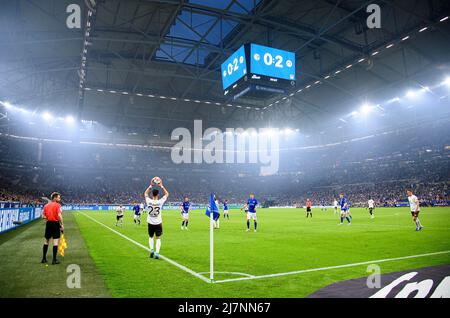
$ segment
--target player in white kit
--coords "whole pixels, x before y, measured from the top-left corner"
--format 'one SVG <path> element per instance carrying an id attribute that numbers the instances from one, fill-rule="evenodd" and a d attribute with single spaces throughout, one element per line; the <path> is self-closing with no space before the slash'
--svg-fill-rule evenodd
<path id="1" fill-rule="evenodd" d="M 423 227 L 420 222 L 419 217 L 418 218 L 420 211 L 420 203 L 418 198 L 413 193 L 411 189 L 409 189 L 405 192 L 407 192 L 410 209 L 413 221 L 415 223 L 416 227 L 416 231 L 420 231 Z"/>
<path id="2" fill-rule="evenodd" d="M 116 228 L 120 222 L 120 227 L 124 226 L 123 225 L 123 221 L 124 211 L 125 210 L 123 206 L 121 205 L 119 205 L 116 209 L 117 214 L 116 217 Z"/>
<path id="3" fill-rule="evenodd" d="M 340 213 L 338 211 L 338 202 L 335 198 L 333 202 L 334 210 L 334 214 Z"/>
<path id="4" fill-rule="evenodd" d="M 148 215 L 147 219 L 148 227 L 149 240 L 150 254 L 150 258 L 158 259 L 161 246 L 161 237 L 163 232 L 162 221 L 162 208 L 167 199 L 169 195 L 168 191 L 166 190 L 161 181 L 159 187 L 163 190 L 164 194 L 163 198 L 159 198 L 159 191 L 154 188 L 152 184 L 146 189 L 144 194 L 147 205 Z M 156 239 L 156 251 L 154 248 L 154 236 Z M 151 192 L 149 197 L 150 190 Z"/>
<path id="5" fill-rule="evenodd" d="M 374 207 L 375 203 L 374 200 L 371 198 L 369 198 L 368 202 L 368 206 L 371 219 L 375 218 L 374 217 L 373 210 L 374 212 L 375 205 Z"/>

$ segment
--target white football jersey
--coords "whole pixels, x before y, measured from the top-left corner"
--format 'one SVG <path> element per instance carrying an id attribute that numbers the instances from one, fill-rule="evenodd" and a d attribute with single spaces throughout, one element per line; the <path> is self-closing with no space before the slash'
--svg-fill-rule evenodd
<path id="1" fill-rule="evenodd" d="M 119 216 L 123 215 L 124 211 L 124 208 L 122 207 L 117 207 L 116 210 L 118 216 Z"/>
<path id="2" fill-rule="evenodd" d="M 149 197 L 146 197 L 147 208 L 148 212 L 147 223 L 154 225 L 157 225 L 162 223 L 162 207 L 167 199 L 167 196 L 164 196 L 158 200 L 154 200 Z"/>
<path id="3" fill-rule="evenodd" d="M 144 205 L 142 202 L 139 206 L 141 210 L 142 209 L 143 210 L 144 209 Z"/>
<path id="4" fill-rule="evenodd" d="M 416 211 L 416 207 L 418 212 L 419 211 L 420 211 L 419 201 L 417 197 L 418 196 L 412 195 L 408 197 L 409 205 L 410 203 L 410 209 L 412 212 Z"/>
<path id="5" fill-rule="evenodd" d="M 338 206 L 338 201 L 335 200 L 333 203 L 334 207 L 337 208 Z"/>
<path id="6" fill-rule="evenodd" d="M 368 202 L 368 207 L 370 208 L 374 208 L 374 200 L 372 199 L 371 198 Z"/>

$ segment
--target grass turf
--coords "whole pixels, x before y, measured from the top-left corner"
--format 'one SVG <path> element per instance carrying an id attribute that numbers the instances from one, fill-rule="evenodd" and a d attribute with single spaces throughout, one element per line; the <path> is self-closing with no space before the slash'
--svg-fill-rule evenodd
<path id="1" fill-rule="evenodd" d="M 48 267 L 41 263 L 43 238 L 45 222 L 41 220 L 28 224 L 0 235 L 0 298 L 13 297 L 106 297 L 111 296 L 105 285 L 102 278 L 89 254 L 84 241 L 75 222 L 73 214 L 65 212 L 64 216 L 66 236 L 68 247 L 64 258 L 58 256 L 61 261 L 60 265 L 51 265 L 52 249 L 50 246 L 46 259 L 50 260 Z M 81 288 L 77 289 L 68 288 L 66 282 L 69 276 L 66 269 L 69 264 L 76 264 L 80 266 L 81 276 Z"/>
<path id="2" fill-rule="evenodd" d="M 420 217 L 425 227 L 423 231 L 416 233 L 407 208 L 380 208 L 375 210 L 376 218 L 371 220 L 366 209 L 352 208 L 353 224 L 338 226 L 338 218 L 330 208 L 326 213 L 315 208 L 313 218 L 306 219 L 304 210 L 294 209 L 259 209 L 258 214 L 258 233 L 245 232 L 245 215 L 238 211 L 230 211 L 231 220 L 221 219 L 221 228 L 215 231 L 215 270 L 222 272 L 239 272 L 254 275 L 262 275 L 406 256 L 450 250 L 450 208 L 423 208 Z M 83 213 L 144 245 L 149 245 L 144 214 L 141 227 L 134 224 L 131 210 L 125 213 L 123 228 L 115 228 L 115 212 L 73 212 L 90 254 L 102 275 L 113 297 L 304 297 L 321 288 L 337 281 L 366 276 L 367 265 L 254 280 L 209 284 L 162 260 L 149 259 L 146 251 L 86 217 Z M 163 214 L 164 226 L 161 254 L 199 273 L 209 271 L 209 235 L 208 220 L 202 211 L 191 212 L 188 232 L 180 230 L 181 221 L 179 212 L 165 210 Z M 450 264 L 450 253 L 419 258 L 380 263 L 383 273 L 441 264 Z M 231 274 L 216 274 L 216 280 L 239 277 Z"/>
<path id="3" fill-rule="evenodd" d="M 74 297 L 247 297 L 304 297 L 321 288 L 337 281 L 366 276 L 367 265 L 305 273 L 287 276 L 213 284 L 209 284 L 162 260 L 149 259 L 145 250 L 95 222 L 87 215 L 147 247 L 148 242 L 147 229 L 144 215 L 141 226 L 134 225 L 131 211 L 126 211 L 123 228 L 115 228 L 115 212 L 65 211 L 66 234 L 69 246 L 61 266 L 40 265 L 44 221 L 39 221 L 0 235 L 0 297 L 34 297 L 45 296 Z M 376 209 L 376 219 L 369 219 L 367 210 L 352 208 L 353 224 L 338 226 L 338 215 L 333 215 L 332 209 L 325 212 L 315 209 L 313 219 L 306 219 L 304 210 L 294 209 L 259 209 L 258 214 L 258 233 L 245 232 L 245 214 L 232 209 L 230 220 L 221 219 L 221 228 L 215 231 L 215 270 L 222 272 L 239 272 L 254 275 L 262 275 L 376 260 L 450 250 L 450 208 L 423 208 L 420 217 L 425 227 L 423 231 L 416 233 L 407 208 Z M 163 211 L 164 227 L 161 254 L 199 273 L 209 271 L 209 223 L 202 211 L 191 211 L 189 232 L 179 230 L 181 223 L 179 211 Z M 380 263 L 382 273 L 450 263 L 450 253 L 438 255 Z M 70 289 L 66 287 L 66 267 L 70 264 L 80 264 L 82 277 L 81 289 Z M 231 274 L 216 274 L 216 280 L 239 277 Z"/>

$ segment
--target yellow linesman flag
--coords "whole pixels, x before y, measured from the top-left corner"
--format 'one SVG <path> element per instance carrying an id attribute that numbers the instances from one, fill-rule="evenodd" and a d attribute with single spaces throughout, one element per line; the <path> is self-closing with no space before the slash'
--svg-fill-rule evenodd
<path id="1" fill-rule="evenodd" d="M 64 256 L 64 250 L 68 247 L 64 234 L 61 234 L 60 240 L 58 248 L 58 252 L 63 258 Z"/>

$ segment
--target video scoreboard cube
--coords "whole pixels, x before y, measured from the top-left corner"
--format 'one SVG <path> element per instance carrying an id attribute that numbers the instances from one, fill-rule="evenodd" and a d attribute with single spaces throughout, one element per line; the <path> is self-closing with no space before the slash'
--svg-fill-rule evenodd
<path id="1" fill-rule="evenodd" d="M 222 82 L 225 96 L 232 93 L 234 99 L 253 91 L 258 91 L 272 93 L 283 93 L 290 87 L 295 86 L 296 80 L 296 74 L 295 53 L 251 43 L 243 45 L 228 58 L 221 66 Z"/>

